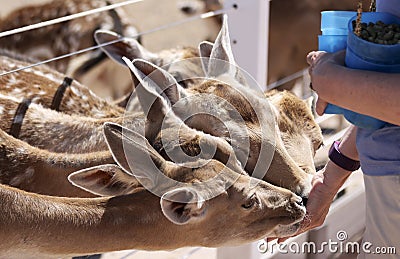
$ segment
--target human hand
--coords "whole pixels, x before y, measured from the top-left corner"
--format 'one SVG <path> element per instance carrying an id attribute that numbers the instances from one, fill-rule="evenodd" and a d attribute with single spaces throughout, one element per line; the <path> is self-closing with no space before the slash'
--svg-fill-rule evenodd
<path id="1" fill-rule="evenodd" d="M 310 192 L 306 208 L 306 215 L 301 223 L 300 229 L 296 233 L 295 235 L 288 237 L 284 237 L 278 238 L 278 243 L 285 241 L 291 237 L 295 236 L 314 228 L 322 225 L 329 211 L 330 206 L 337 192 L 351 173 L 339 167 L 332 162 L 328 162 L 327 166 L 322 170 L 316 173 L 312 181 L 313 186 Z M 277 238 L 275 237 L 267 237 L 267 243 Z"/>
<path id="2" fill-rule="evenodd" d="M 311 85 L 313 90 L 319 94 L 320 90 L 323 85 L 318 78 L 325 75 L 332 70 L 332 66 L 337 65 L 344 66 L 344 51 L 340 51 L 335 53 L 329 53 L 322 51 L 311 51 L 307 56 L 307 62 L 310 66 L 309 68 L 309 72 L 311 79 Z M 324 112 L 328 102 L 326 101 L 319 95 L 316 104 L 316 110 L 317 114 L 321 116 Z"/>

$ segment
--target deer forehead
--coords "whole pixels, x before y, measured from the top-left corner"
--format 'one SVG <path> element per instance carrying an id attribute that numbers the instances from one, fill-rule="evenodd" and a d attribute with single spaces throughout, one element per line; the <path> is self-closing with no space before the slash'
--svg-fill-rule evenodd
<path id="1" fill-rule="evenodd" d="M 287 138 L 299 136 L 305 136 L 310 139 L 313 144 L 319 146 L 323 141 L 323 137 L 320 128 L 314 119 L 312 113 L 311 108 L 307 106 L 305 102 L 296 96 L 286 91 L 276 94 L 272 93 L 272 96 L 268 97 L 279 112 L 278 120 L 277 121 L 281 132 L 287 132 L 286 137 Z"/>
<path id="2" fill-rule="evenodd" d="M 176 48 L 165 50 L 160 51 L 158 54 L 158 58 L 159 64 L 156 65 L 163 67 L 169 67 L 175 63 L 175 62 L 179 62 L 176 64 L 186 64 L 184 63 L 186 62 L 182 63 L 178 61 L 183 61 L 187 59 L 196 58 L 194 57 L 199 57 L 198 51 L 194 48 L 190 47 L 183 47 L 179 48 Z"/>
<path id="3" fill-rule="evenodd" d="M 255 92 L 244 87 L 237 83 L 232 82 L 231 84 L 225 83 L 224 81 L 212 80 L 207 80 L 197 87 L 193 88 L 192 90 L 201 94 L 204 93 L 209 93 L 217 96 L 227 101 L 241 116 L 243 120 L 257 123 L 259 115 L 265 112 L 270 106 L 268 100 L 262 97 Z M 232 84 L 236 84 L 233 88 Z M 258 111 L 260 114 L 257 114 Z"/>

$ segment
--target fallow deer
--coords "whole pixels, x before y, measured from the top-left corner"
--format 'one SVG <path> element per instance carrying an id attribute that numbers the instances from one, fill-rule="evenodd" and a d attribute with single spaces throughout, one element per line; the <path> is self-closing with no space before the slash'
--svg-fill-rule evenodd
<path id="1" fill-rule="evenodd" d="M 175 103 L 180 96 L 191 96 L 196 98 L 203 93 L 203 98 L 195 99 L 188 107 L 174 108 L 179 110 L 176 112 L 184 117 L 189 108 L 195 112 L 201 109 L 195 106 L 205 104 L 211 106 L 215 106 L 215 98 L 207 98 L 208 94 L 227 99 L 239 113 L 247 122 L 244 124 L 229 117 L 229 107 L 225 105 L 219 105 L 220 111 L 216 111 L 228 116 L 222 119 L 234 125 L 233 128 L 240 129 L 248 128 L 252 134 L 249 134 L 250 142 L 250 161 L 245 165 L 248 171 L 252 172 L 260 156 L 259 151 L 263 142 L 268 139 L 266 131 L 273 135 L 270 139 L 278 139 L 274 134 L 278 130 L 274 128 L 264 128 L 271 124 L 274 116 L 266 111 L 270 109 L 262 95 L 261 96 L 256 94 L 237 82 L 237 71 L 229 71 L 234 74 L 224 73 L 227 71 L 222 71 L 220 75 L 210 75 L 220 79 L 225 76 L 232 85 L 221 83 L 214 80 L 209 80 L 204 83 L 186 90 L 182 90 L 176 82 L 174 78 L 163 70 L 146 62 L 140 61 L 135 63 L 139 66 L 135 77 L 138 82 L 147 83 L 143 78 L 140 78 L 140 74 L 148 74 L 157 70 L 163 76 L 164 81 L 158 83 L 172 82 L 172 87 L 168 87 L 169 97 L 168 102 Z M 226 61 L 234 64 L 233 55 L 231 52 L 228 32 L 225 22 L 215 44 L 210 49 L 210 44 L 201 44 L 200 51 L 201 55 L 211 56 L 213 60 L 219 57 L 223 57 Z M 197 116 L 187 121 L 189 125 L 216 136 L 222 136 L 228 138 L 226 130 L 220 122 L 213 126 L 212 123 L 206 124 L 204 122 L 208 117 Z M 255 100 L 260 106 L 265 106 L 263 112 L 264 119 L 269 116 L 271 120 L 264 124 L 260 124 L 257 119 L 250 117 L 255 115 L 252 111 L 251 102 Z M 297 171 L 296 166 L 283 147 L 279 140 L 276 155 L 283 158 L 283 160 L 288 159 L 289 171 Z M 268 176 L 276 179 L 273 182 L 281 182 L 280 174 Z M 209 68 L 213 63 L 207 65 L 203 64 L 207 72 L 210 72 Z M 242 161 L 247 159 L 246 154 L 242 155 Z M 269 161 L 264 161 L 267 165 Z M 206 99 L 203 101 L 205 95 Z M 275 158 L 271 160 L 274 162 Z"/>
<path id="2" fill-rule="evenodd" d="M 323 144 L 323 139 L 321 131 L 312 114 L 311 105 L 308 101 L 304 102 L 293 94 L 287 91 L 270 91 L 265 93 L 277 112 L 276 120 L 278 124 L 284 144 L 291 156 L 308 172 L 314 172 L 313 154 Z M 139 58 L 147 60 L 171 73 L 178 82 L 184 88 L 194 89 L 198 86 L 205 74 L 201 66 L 201 59 L 196 59 L 196 56 L 188 55 L 184 53 L 194 53 L 190 48 L 184 48 L 178 51 L 179 55 L 176 53 L 176 49 L 165 50 L 159 53 L 152 53 L 134 39 L 125 38 L 117 43 L 102 47 L 110 57 L 117 62 L 124 65 L 122 59 L 123 55 L 132 60 Z M 113 32 L 102 30 L 98 30 L 95 35 L 96 41 L 100 44 L 121 39 L 121 36 Z M 203 58 L 209 58 L 213 49 L 213 44 L 208 42 L 202 42 L 199 46 L 199 55 Z M 220 44 L 230 44 L 228 35 L 218 39 Z M 226 24 L 223 24 L 221 32 L 225 30 L 227 34 Z M 308 149 L 300 152 L 296 149 L 301 147 Z M 179 89 L 183 96 L 186 96 L 185 90 Z M 137 104 L 130 100 L 130 104 L 136 108 Z M 138 85 L 138 80 L 134 77 L 134 84 Z M 231 96 L 231 101 L 235 103 L 235 97 Z M 303 145 L 297 145 L 300 141 Z M 298 156 L 302 153 L 302 157 Z"/>
<path id="3" fill-rule="evenodd" d="M 150 157 L 155 165 L 135 169 L 145 171 L 144 175 L 156 174 L 158 170 L 188 184 L 184 187 L 163 189 L 161 198 L 138 186 L 138 181 L 133 177 L 137 172 L 130 172 L 131 176 L 118 170 L 87 169 L 73 174 L 68 178 L 74 184 L 97 194 L 114 195 L 112 197 L 85 199 L 53 197 L 24 192 L 4 185 L 0 185 L 1 212 L 0 221 L 1 233 L 0 256 L 6 258 L 28 257 L 33 258 L 55 258 L 129 249 L 154 250 L 174 249 L 187 246 L 199 246 L 216 247 L 228 245 L 236 245 L 254 241 L 266 236 L 283 236 L 293 234 L 299 227 L 299 223 L 305 215 L 305 209 L 301 202 L 301 198 L 286 190 L 261 181 L 256 185 L 249 184 L 252 180 L 249 176 L 233 171 L 214 160 L 209 161 L 206 165 L 195 168 L 166 161 L 147 145 L 138 144 L 135 138 L 140 136 L 132 131 L 126 143 L 134 153 Z"/>
<path id="4" fill-rule="evenodd" d="M 321 131 L 312 114 L 311 105 L 308 101 L 303 101 L 288 91 L 270 91 L 265 93 L 277 112 L 276 119 L 284 145 L 291 157 L 306 171 L 311 173 L 315 172 L 313 159 L 315 152 L 323 143 L 323 139 Z M 102 47 L 110 57 L 117 62 L 124 65 L 121 58 L 125 56 L 132 60 L 138 58 L 142 58 L 162 67 L 167 71 L 171 73 L 183 88 L 196 88 L 202 80 L 204 73 L 201 66 L 201 60 L 184 53 L 194 53 L 190 48 L 179 49 L 178 54 L 176 49 L 166 50 L 159 53 L 152 53 L 134 39 L 125 38 L 117 43 Z M 97 42 L 101 44 L 121 39 L 121 36 L 113 32 L 101 30 L 96 32 L 95 37 Z M 200 57 L 209 58 L 213 49 L 213 44 L 208 42 L 202 42 L 199 46 Z M 130 99 L 130 107 L 127 109 L 137 109 L 137 103 Z M 218 39 L 224 44 L 229 44 L 228 37 Z M 134 85 L 139 84 L 138 80 L 134 77 Z M 231 101 L 235 103 L 235 97 L 231 96 Z M 223 31 L 226 25 L 224 24 L 221 31 Z M 180 93 L 186 91 L 180 89 Z M 188 93 L 182 93 L 184 97 Z"/>
<path id="5" fill-rule="evenodd" d="M 118 31 L 120 34 L 133 37 L 137 36 L 137 30 L 128 17 L 120 7 L 106 12 L 98 13 L 57 24 L 33 30 L 4 37 L 0 39 L 0 47 L 3 49 L 8 49 L 35 59 L 40 60 L 52 58 L 73 52 L 96 45 L 93 38 L 94 31 L 101 28 Z M 53 1 L 38 5 L 31 5 L 15 10 L 2 19 L 0 25 L 0 31 L 5 31 L 61 17 L 110 5 L 110 2 L 106 0 L 97 1 L 91 0 L 73 0 L 69 1 L 53 0 Z M 101 51 L 90 51 L 83 55 L 72 58 L 65 58 L 49 63 L 52 67 L 77 79 L 105 58 Z"/>
<path id="6" fill-rule="evenodd" d="M 261 149 L 264 148 L 264 152 L 270 152 L 274 153 L 274 157 L 272 159 L 271 168 L 268 169 L 268 165 L 270 161 L 260 162 L 264 167 L 262 173 L 269 171 L 274 173 L 267 173 L 265 180 L 281 185 L 287 183 L 289 184 L 284 186 L 296 192 L 302 194 L 305 198 L 308 194 L 309 188 L 309 183 L 305 183 L 307 178 L 296 165 L 286 152 L 280 143 L 276 148 L 269 144 L 271 140 L 266 138 L 276 139 L 276 129 L 275 126 L 263 130 L 259 129 L 259 135 L 254 135 L 251 137 L 256 138 L 260 136 L 264 136 L 264 139 L 260 138 L 259 142 L 264 141 L 264 143 L 249 143 L 252 160 L 246 165 L 246 169 L 252 172 L 256 165 L 258 156 Z M 172 98 L 176 98 L 176 96 L 172 96 L 173 93 L 177 94 L 176 90 L 177 84 L 175 80 L 171 75 L 149 63 L 142 61 L 138 61 L 139 69 L 134 68 L 134 72 L 144 86 L 154 81 L 150 79 L 147 82 L 145 78 L 140 78 L 140 74 L 146 74 L 148 69 L 159 74 L 158 78 L 162 83 L 169 82 L 173 83 L 172 87 L 168 87 L 168 95 Z M 243 132 L 243 129 L 238 129 L 241 127 L 245 127 L 240 120 L 237 124 L 236 129 L 244 140 L 246 139 L 247 132 Z M 238 150 L 244 154 L 241 158 L 246 164 L 246 142 L 244 146 L 238 145 Z M 265 103 L 265 99 L 264 96 L 252 96 L 249 91 L 247 98 L 257 98 L 259 104 Z M 251 114 L 251 104 L 247 102 L 247 107 L 244 108 L 250 110 L 249 116 L 258 116 L 255 114 Z M 220 113 L 224 110 L 228 111 L 229 106 L 222 104 Z M 244 98 L 238 93 L 234 93 L 238 96 L 241 97 L 241 103 L 246 103 L 246 98 Z M 217 82 L 217 87 L 225 87 L 229 89 L 228 85 L 221 84 Z M 264 126 L 271 125 L 271 121 L 265 121 Z M 176 136 L 176 134 L 172 134 L 174 131 L 169 134 L 164 134 L 164 136 Z M 289 181 L 282 181 L 282 177 L 288 177 Z M 229 132 L 224 131 L 222 134 L 228 134 L 222 137 L 228 137 Z M 207 94 L 202 96 L 205 97 L 210 101 L 212 101 Z M 160 85 L 153 85 L 152 88 L 158 88 Z M 224 118 L 220 118 L 226 121 L 229 120 L 229 117 Z M 267 111 L 269 107 L 267 105 L 263 111 Z M 267 119 L 268 116 L 264 116 L 264 120 Z M 40 116 L 42 121 L 43 124 L 43 116 Z M 252 118 L 247 117 L 246 119 L 251 120 Z M 225 112 L 224 115 L 228 115 L 230 114 Z M 268 156 L 266 155 L 265 159 L 268 160 Z M 269 119 L 273 120 L 272 115 Z M 267 146 L 260 147 L 263 144 Z M 211 84 L 216 82 L 210 81 Z M 215 107 L 215 99 L 213 104 Z M 233 108 L 237 109 L 240 107 L 235 107 Z M 171 137 L 176 140 L 176 137 Z M 281 171 L 283 173 L 276 173 Z M 252 124 L 251 127 L 255 128 Z M 230 90 L 234 92 L 236 90 Z M 89 130 L 93 130 L 91 127 Z M 156 82 L 156 84 L 161 82 Z M 43 143 L 48 143 L 47 141 Z"/>
<path id="7" fill-rule="evenodd" d="M 75 185 L 99 195 L 113 196 L 115 197 L 87 199 L 72 199 L 39 195 L 0 185 L 1 208 L 3 212 L 0 217 L 1 233 L 0 256 L 10 258 L 28 256 L 32 258 L 48 258 L 96 253 L 127 249 L 156 250 L 173 249 L 186 246 L 205 246 L 214 247 L 247 243 L 268 236 L 282 236 L 295 233 L 305 214 L 305 210 L 300 198 L 289 191 L 258 180 L 257 185 L 242 169 L 232 170 L 215 160 L 178 164 L 164 160 L 150 145 L 145 138 L 128 129 L 123 130 L 117 125 L 109 125 L 110 132 L 106 130 L 111 149 L 116 151 L 114 155 L 120 166 L 106 165 L 83 169 L 70 175 L 68 179 Z M 146 190 L 141 186 L 142 181 L 153 182 L 159 172 L 185 185 L 176 188 L 175 184 L 157 184 L 153 186 L 161 195 L 161 199 L 154 194 L 155 189 Z M 136 162 L 134 168 L 127 166 L 125 154 L 121 155 L 122 145 Z M 150 159 L 151 163 L 143 163 L 144 158 Z M 195 234 L 187 237 L 188 231 Z M 231 212 L 221 214 L 221 210 Z"/>
<path id="8" fill-rule="evenodd" d="M 35 192 L 56 195 L 70 196 L 81 195 L 76 193 L 66 181 L 66 174 L 79 169 L 106 163 L 112 163 L 116 157 L 124 157 L 123 146 L 118 149 L 113 149 L 113 154 L 107 151 L 81 155 L 53 153 L 36 148 L 1 131 L 0 140 L 1 145 L 0 160 L 4 167 L 0 169 L 0 178 L 2 183 L 6 183 L 16 187 Z M 232 169 L 242 170 L 235 157 L 232 147 L 223 140 L 197 131 L 188 127 L 172 113 L 168 113 L 168 106 L 160 96 L 144 89 L 144 91 L 140 91 L 142 99 L 154 96 L 154 102 L 147 116 L 146 123 L 143 118 L 138 121 L 139 127 L 135 130 L 148 137 L 150 141 L 160 143 L 159 150 L 172 150 L 168 155 L 175 154 L 174 158 L 180 162 L 187 161 L 190 156 L 194 159 L 203 158 L 214 158 L 222 162 Z M 67 120 L 61 116 L 61 125 L 47 123 L 43 123 L 42 118 L 50 111 L 42 111 L 35 115 L 37 120 L 37 129 L 31 132 L 37 141 L 42 141 L 40 133 L 47 137 L 53 131 L 53 136 L 40 144 L 57 147 L 56 141 L 60 141 L 59 145 L 73 150 L 71 146 L 78 146 L 77 152 L 82 149 L 82 140 L 85 136 L 83 122 L 78 120 L 76 127 L 71 127 L 69 134 L 76 136 L 76 140 L 69 136 L 60 137 L 56 135 L 66 134 L 62 129 L 60 134 L 57 130 L 65 124 L 74 123 L 70 121 L 78 118 L 71 117 Z M 99 138 L 96 143 L 99 147 L 102 143 L 107 146 L 103 136 L 96 135 L 103 134 L 103 130 L 94 135 L 92 131 L 96 127 L 89 127 L 87 134 L 93 134 L 88 139 L 88 143 L 94 142 L 90 138 Z M 49 175 L 53 178 L 51 182 L 53 188 L 46 188 Z M 105 125 L 105 134 L 114 129 Z M 171 135 L 167 131 L 179 133 L 170 139 Z M 128 126 L 135 128 L 131 120 Z M 3 108 L 4 113 L 8 114 L 8 110 Z M 103 129 L 103 124 L 96 126 Z M 181 149 L 185 152 L 174 152 L 173 150 L 180 151 Z M 87 124 L 93 123 L 93 121 L 88 121 Z M 30 128 L 36 128 L 32 124 Z M 41 127 L 46 130 L 40 131 Z"/>
<path id="9" fill-rule="evenodd" d="M 115 163 L 109 151 L 97 152 L 82 154 L 72 154 L 54 153 L 33 147 L 23 141 L 14 138 L 2 130 L 0 130 L 0 183 L 9 185 L 24 190 L 37 193 L 57 196 L 80 197 L 93 197 L 89 193 L 79 189 L 68 183 L 67 176 L 71 173 L 78 170 L 99 165 Z"/>
<path id="10" fill-rule="evenodd" d="M 308 173 L 314 174 L 316 170 L 313 159 L 317 150 L 323 145 L 323 136 L 320 128 L 314 119 L 314 118 L 311 108 L 312 99 L 302 100 L 300 99 L 290 92 L 285 90 L 281 91 L 272 90 L 265 94 L 268 99 L 278 112 L 276 120 L 279 128 L 279 132 L 285 148 L 296 163 L 299 166 Z"/>

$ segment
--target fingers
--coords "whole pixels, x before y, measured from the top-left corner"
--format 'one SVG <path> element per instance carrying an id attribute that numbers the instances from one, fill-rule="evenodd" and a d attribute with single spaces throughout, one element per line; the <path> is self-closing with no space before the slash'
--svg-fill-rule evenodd
<path id="1" fill-rule="evenodd" d="M 320 98 L 318 98 L 316 104 L 316 110 L 317 114 L 321 116 L 323 115 L 326 108 L 328 104 L 327 102 Z"/>
<path id="2" fill-rule="evenodd" d="M 315 62 L 317 62 L 319 58 L 327 53 L 328 52 L 322 51 L 312 51 L 309 53 L 308 54 L 306 59 L 308 64 L 311 65 L 315 64 Z"/>

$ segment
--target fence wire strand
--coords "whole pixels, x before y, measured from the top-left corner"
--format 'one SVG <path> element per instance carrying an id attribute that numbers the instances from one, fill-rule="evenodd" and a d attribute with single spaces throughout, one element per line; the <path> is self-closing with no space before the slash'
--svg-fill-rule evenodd
<path id="1" fill-rule="evenodd" d="M 42 22 L 37 23 L 14 29 L 2 32 L 0 32 L 0 38 L 32 30 L 52 25 L 76 19 L 98 13 L 106 11 L 127 5 L 144 1 L 145 0 L 129 0 L 122 2 L 113 4 L 98 8 L 70 15 Z"/>
<path id="2" fill-rule="evenodd" d="M 113 44 L 120 42 L 126 39 L 124 36 L 118 39 L 108 42 L 103 43 L 73 52 L 62 55 L 49 59 L 42 61 L 26 66 L 15 69 L 1 73 L 0 76 L 2 76 L 13 73 L 41 65 L 43 65 L 55 61 L 94 50 Z M 192 21 L 204 19 L 212 17 L 223 14 L 233 9 L 234 8 L 225 8 L 219 10 L 207 12 L 181 20 L 166 24 L 144 32 L 139 33 L 135 35 L 132 35 L 129 37 L 133 38 L 153 33 L 159 31 L 178 26 Z"/>

